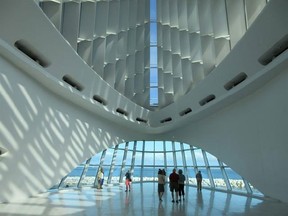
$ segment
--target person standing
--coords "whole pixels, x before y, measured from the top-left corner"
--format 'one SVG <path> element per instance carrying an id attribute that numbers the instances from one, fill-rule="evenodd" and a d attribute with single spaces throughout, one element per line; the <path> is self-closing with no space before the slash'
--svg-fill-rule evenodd
<path id="1" fill-rule="evenodd" d="M 98 172 L 97 176 L 98 184 L 98 189 L 103 189 L 104 177 L 104 171 L 102 167 L 101 167 Z"/>
<path id="2" fill-rule="evenodd" d="M 202 189 L 202 176 L 201 171 L 198 171 L 197 175 L 196 173 L 197 187 L 197 191 L 201 191 Z"/>
<path id="3" fill-rule="evenodd" d="M 176 198 L 176 203 L 178 203 L 178 194 L 179 186 L 178 182 L 179 180 L 179 176 L 176 172 L 176 169 L 174 168 L 172 173 L 169 175 L 170 185 L 170 189 L 172 197 L 172 201 L 173 203 L 175 202 L 174 197 L 174 192 L 175 190 Z"/>
<path id="4" fill-rule="evenodd" d="M 166 172 L 165 169 L 162 169 L 162 172 L 164 176 L 166 176 Z"/>
<path id="5" fill-rule="evenodd" d="M 158 174 L 158 191 L 159 201 L 162 201 L 162 197 L 164 193 L 165 177 L 164 173 L 163 175 L 163 170 L 159 169 Z"/>
<path id="6" fill-rule="evenodd" d="M 183 172 L 180 168 L 178 172 L 179 174 L 179 182 L 178 180 L 179 186 L 179 200 L 181 203 L 181 194 L 184 202 L 185 199 L 184 194 L 185 196 L 184 189 L 184 185 L 186 178 L 184 174 L 183 176 Z"/>
<path id="7" fill-rule="evenodd" d="M 125 182 L 126 188 L 125 192 L 127 192 L 129 190 L 130 192 L 131 186 L 131 180 L 132 182 L 130 170 L 128 170 L 125 175 Z"/>

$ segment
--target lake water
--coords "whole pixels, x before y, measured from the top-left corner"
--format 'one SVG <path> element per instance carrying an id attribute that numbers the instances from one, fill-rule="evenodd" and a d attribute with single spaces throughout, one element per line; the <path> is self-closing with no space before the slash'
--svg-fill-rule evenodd
<path id="1" fill-rule="evenodd" d="M 153 177 L 157 176 L 158 172 L 158 168 L 153 168 L 149 167 L 147 168 L 143 168 L 143 177 Z M 225 170 L 227 174 L 229 179 L 242 179 L 241 176 L 240 176 L 231 169 L 230 168 L 226 168 Z M 213 178 L 223 178 L 222 171 L 218 168 L 211 168 L 211 171 Z M 86 176 L 96 176 L 96 173 L 98 169 L 98 166 L 90 166 L 86 172 Z M 83 170 L 83 166 L 80 166 L 76 168 L 68 175 L 71 176 L 79 176 L 81 175 Z M 192 177 L 196 176 L 193 168 L 188 168 L 188 173 L 183 173 L 187 176 Z M 137 167 L 134 168 L 133 176 L 137 176 L 137 177 L 141 175 L 141 168 Z M 113 176 L 120 176 L 121 168 L 119 167 L 115 167 L 113 172 Z M 208 178 L 208 174 L 206 169 L 200 169 L 202 174 L 203 178 Z M 104 171 L 104 175 L 107 176 L 110 170 L 110 167 L 106 166 L 108 167 L 103 166 Z M 170 173 L 171 173 L 173 168 L 167 168 L 166 170 L 166 174 L 168 177 Z M 128 169 L 124 169 L 124 175 Z M 182 170 L 184 171 L 183 167 Z"/>

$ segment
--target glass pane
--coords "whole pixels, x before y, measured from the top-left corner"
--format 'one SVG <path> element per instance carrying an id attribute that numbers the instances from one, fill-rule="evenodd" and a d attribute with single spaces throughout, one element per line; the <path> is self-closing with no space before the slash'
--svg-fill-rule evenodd
<path id="1" fill-rule="evenodd" d="M 118 176 L 119 178 L 121 170 L 121 166 L 116 166 L 115 165 L 114 170 L 112 174 L 112 176 L 116 176 L 117 177 Z"/>
<path id="2" fill-rule="evenodd" d="M 134 168 L 133 177 L 133 181 L 140 181 L 141 173 L 141 167 L 135 166 Z"/>
<path id="3" fill-rule="evenodd" d="M 178 142 L 174 142 L 175 149 L 176 151 L 180 151 L 181 150 L 180 143 Z"/>
<path id="4" fill-rule="evenodd" d="M 157 61 L 158 63 L 157 56 L 157 48 L 156 46 L 154 47 L 150 47 L 150 67 L 157 67 Z"/>
<path id="5" fill-rule="evenodd" d="M 86 175 L 87 176 L 94 176 L 95 177 L 96 176 L 96 172 L 97 172 L 99 166 L 96 166 L 90 165 L 87 170 Z"/>
<path id="6" fill-rule="evenodd" d="M 172 151 L 172 142 L 170 141 L 165 141 L 164 146 L 165 144 L 166 151 Z"/>
<path id="7" fill-rule="evenodd" d="M 184 151 L 186 162 L 187 167 L 192 168 L 194 165 L 192 159 L 191 151 L 190 150 L 186 150 Z"/>
<path id="8" fill-rule="evenodd" d="M 155 106 L 158 105 L 158 88 L 150 88 L 150 104 L 151 106 Z"/>
<path id="9" fill-rule="evenodd" d="M 199 172 L 200 170 L 203 178 L 202 183 L 203 186 L 205 186 L 211 187 L 211 185 L 207 172 L 206 168 L 204 169 L 199 169 Z"/>
<path id="10" fill-rule="evenodd" d="M 139 151 L 143 151 L 143 141 L 137 141 L 137 143 L 136 150 Z"/>
<path id="11" fill-rule="evenodd" d="M 115 160 L 115 164 L 117 165 L 121 165 L 123 160 L 124 150 L 119 150 L 118 148 L 117 153 Z"/>
<path id="12" fill-rule="evenodd" d="M 190 145 L 183 143 L 183 149 L 186 150 L 190 149 Z"/>
<path id="13" fill-rule="evenodd" d="M 110 165 L 112 160 L 113 152 L 114 154 L 114 149 L 107 149 L 104 160 L 104 163 L 102 164 L 106 165 Z"/>
<path id="14" fill-rule="evenodd" d="M 142 163 L 142 152 L 136 152 L 135 157 L 135 165 L 141 165 Z"/>
<path id="15" fill-rule="evenodd" d="M 167 166 L 173 166 L 174 168 L 175 164 L 174 166 L 173 153 L 171 152 L 167 152 L 166 155 L 167 162 Z"/>
<path id="16" fill-rule="evenodd" d="M 81 165 L 79 166 L 74 169 L 69 173 L 67 178 L 64 181 L 61 186 L 62 187 L 68 188 L 69 187 L 76 187 L 80 179 L 80 175 L 82 174 L 84 168 L 85 167 Z"/>
<path id="17" fill-rule="evenodd" d="M 76 176 L 80 176 L 82 173 L 84 168 L 85 167 L 81 165 L 79 166 L 78 166 L 69 173 L 69 174 L 67 175 L 72 177 L 73 175 L 73 177 Z"/>
<path id="18" fill-rule="evenodd" d="M 153 165 L 154 163 L 154 153 L 149 153 L 145 152 L 144 155 L 144 165 Z"/>
<path id="19" fill-rule="evenodd" d="M 151 22 L 150 25 L 150 44 L 153 45 L 157 45 L 157 23 L 153 22 Z"/>
<path id="20" fill-rule="evenodd" d="M 198 149 L 194 150 L 194 151 L 197 163 L 197 166 L 205 166 L 205 163 L 203 157 L 202 151 L 199 149 Z"/>
<path id="21" fill-rule="evenodd" d="M 155 174 L 155 170 L 157 170 L 153 167 L 146 167 L 144 168 L 143 169 L 143 181 L 153 181 L 157 175 Z"/>
<path id="22" fill-rule="evenodd" d="M 85 176 L 82 180 L 81 182 L 81 186 L 93 186 L 95 180 L 97 169 L 98 171 L 98 166 L 96 166 L 90 165 L 88 168 L 88 169 Z"/>
<path id="23" fill-rule="evenodd" d="M 99 153 L 95 155 L 91 158 L 90 165 L 93 164 L 98 165 L 100 162 L 100 158 L 102 154 L 102 152 Z"/>
<path id="24" fill-rule="evenodd" d="M 195 169 L 190 168 L 188 170 L 187 168 L 188 180 L 189 184 L 196 185 L 197 184 L 195 176 L 196 176 L 196 174 L 194 170 Z"/>
<path id="25" fill-rule="evenodd" d="M 219 166 L 219 164 L 217 158 L 211 154 L 207 152 L 206 153 L 206 157 L 207 155 L 208 162 L 210 166 Z"/>
<path id="26" fill-rule="evenodd" d="M 156 4 L 156 0 L 150 0 L 150 20 L 154 20 L 155 21 L 157 17 L 157 10 L 156 12 L 157 9 Z"/>
<path id="27" fill-rule="evenodd" d="M 158 87 L 158 68 L 150 68 L 150 87 Z"/>
<path id="28" fill-rule="evenodd" d="M 145 141 L 145 151 L 154 151 L 154 141 Z"/>
<path id="29" fill-rule="evenodd" d="M 114 170 L 112 174 L 111 183 L 115 183 L 119 182 L 120 176 L 121 166 L 116 166 L 115 165 Z"/>
<path id="30" fill-rule="evenodd" d="M 134 140 L 133 142 L 129 142 L 128 147 L 129 150 L 133 150 L 134 148 Z"/>
<path id="31" fill-rule="evenodd" d="M 230 184 L 232 188 L 232 190 L 237 191 L 241 191 L 246 192 L 245 184 L 241 176 L 239 175 L 234 171 L 230 168 L 225 168 L 226 173 L 229 179 Z"/>
<path id="32" fill-rule="evenodd" d="M 182 153 L 180 152 L 176 152 L 177 167 L 179 169 L 180 166 L 183 166 Z"/>
<path id="33" fill-rule="evenodd" d="M 155 153 L 155 166 L 164 167 L 164 154 L 162 153 Z"/>
<path id="34" fill-rule="evenodd" d="M 226 184 L 225 182 L 220 168 L 211 168 L 211 171 L 213 178 L 215 186 L 215 187 L 223 189 L 226 189 Z"/>
<path id="35" fill-rule="evenodd" d="M 241 179 L 242 181 L 242 177 L 230 168 L 225 168 L 226 173 L 229 179 Z"/>
<path id="36" fill-rule="evenodd" d="M 155 151 L 162 151 L 163 153 L 164 149 L 163 146 L 163 142 L 161 141 L 155 141 Z"/>
<path id="37" fill-rule="evenodd" d="M 131 166 L 132 160 L 132 156 L 133 152 L 129 150 L 128 152 L 127 150 L 126 164 L 126 166 Z"/>
<path id="38" fill-rule="evenodd" d="M 125 149 L 126 143 L 122 143 L 118 145 L 118 149 Z"/>

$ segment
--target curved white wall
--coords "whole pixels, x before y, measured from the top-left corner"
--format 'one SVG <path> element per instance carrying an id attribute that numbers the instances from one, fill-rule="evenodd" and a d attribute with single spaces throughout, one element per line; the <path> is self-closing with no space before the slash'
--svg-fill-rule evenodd
<path id="1" fill-rule="evenodd" d="M 101 150 L 124 141 L 146 139 L 158 139 L 183 141 L 200 147 L 212 153 L 242 175 L 266 195 L 288 202 L 288 198 L 283 189 L 288 186 L 288 176 L 285 170 L 287 146 L 285 128 L 287 128 L 287 90 L 288 56 L 287 51 L 266 66 L 260 64 L 257 59 L 287 33 L 287 17 L 285 9 L 288 5 L 287 1 L 271 1 L 269 6 L 265 8 L 260 20 L 255 22 L 242 41 L 237 44 L 232 52 L 216 70 L 191 92 L 174 104 L 158 112 L 151 112 L 138 106 L 115 91 L 88 67 L 74 52 L 44 16 L 39 7 L 31 1 L 22 1 L 6 0 L 1 2 L 0 13 L 0 27 L 6 31 L 0 31 L 0 93 L 1 97 L 0 147 L 8 150 L 0 162 L 0 176 L 1 188 L 0 201 L 9 201 L 21 199 L 47 189 L 58 181 L 78 164 Z M 47 66 L 43 68 L 16 49 L 14 43 L 21 39 L 47 59 Z M 249 78 L 238 86 L 227 92 L 222 86 L 240 72 L 246 72 Z M 62 77 L 68 73 L 85 88 L 80 92 L 62 82 Z M 217 99 L 204 106 L 199 106 L 199 100 L 211 93 L 215 94 Z M 109 102 L 107 106 L 99 105 L 91 99 L 95 93 Z M 179 117 L 179 112 L 191 105 L 192 113 L 184 117 Z M 114 111 L 119 107 L 130 114 L 123 117 Z M 168 116 L 172 116 L 172 122 L 161 124 L 160 121 Z M 134 120 L 138 117 L 149 120 L 147 125 Z M 240 71 L 241 62 L 244 67 Z M 26 16 L 29 11 L 30 16 Z"/>
<path id="2" fill-rule="evenodd" d="M 287 171 L 288 156 L 287 158 L 288 147 L 287 143 L 288 137 L 287 131 L 288 125 L 288 103 L 287 99 L 288 73 L 288 63 L 287 59 L 280 69 L 272 72 L 279 74 L 275 78 L 271 79 L 268 83 L 256 91 L 226 107 L 211 114 L 202 119 L 186 125 L 177 130 L 172 131 L 158 138 L 171 139 L 192 144 L 201 148 L 211 153 L 231 167 L 258 189 L 265 195 L 279 199 L 288 203 L 288 197 L 285 188 L 288 188 L 288 176 Z"/>

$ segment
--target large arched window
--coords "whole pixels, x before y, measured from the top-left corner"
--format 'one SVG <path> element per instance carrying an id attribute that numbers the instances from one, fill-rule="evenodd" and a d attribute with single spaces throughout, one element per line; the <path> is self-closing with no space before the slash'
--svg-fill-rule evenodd
<path id="1" fill-rule="evenodd" d="M 199 148 L 183 143 L 171 141 L 132 141 L 117 145 L 113 148 L 109 148 L 85 161 L 78 166 L 61 181 L 56 187 L 60 188 L 65 187 L 95 187 L 97 183 L 96 177 L 99 167 L 104 168 L 105 184 L 120 184 L 124 182 L 125 174 L 128 169 L 132 172 L 133 182 L 150 182 L 157 181 L 157 174 L 159 169 L 165 169 L 168 181 L 168 177 L 174 168 L 178 169 L 182 169 L 187 179 L 186 184 L 190 186 L 196 186 L 195 174 L 200 170 L 203 176 L 203 187 L 213 189 L 261 195 L 252 185 L 231 169 L 231 168 L 211 154 Z"/>

